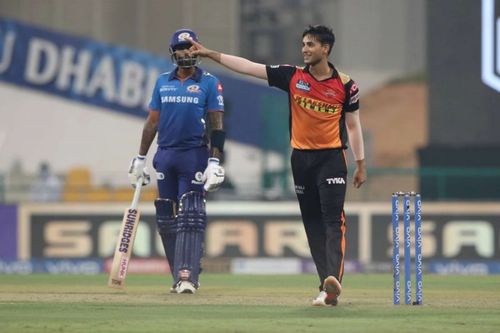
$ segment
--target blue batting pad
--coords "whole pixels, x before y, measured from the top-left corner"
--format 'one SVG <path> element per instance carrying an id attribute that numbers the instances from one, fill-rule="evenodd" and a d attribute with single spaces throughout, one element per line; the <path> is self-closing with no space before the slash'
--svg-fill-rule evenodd
<path id="1" fill-rule="evenodd" d="M 191 191 L 186 193 L 181 197 L 180 202 L 179 211 L 177 217 L 177 235 L 175 252 L 176 252 L 174 264 L 176 280 L 188 280 L 197 286 L 200 269 L 200 261 L 203 254 L 203 246 L 207 219 L 206 216 L 205 199 L 203 193 Z"/>
<path id="2" fill-rule="evenodd" d="M 174 201 L 169 199 L 162 199 L 160 198 L 155 200 L 156 214 L 157 227 L 163 244 L 163 246 L 172 275 L 175 281 L 176 277 L 174 273 L 175 248 L 177 231 L 177 223 L 175 213 L 175 207 L 176 205 Z"/>

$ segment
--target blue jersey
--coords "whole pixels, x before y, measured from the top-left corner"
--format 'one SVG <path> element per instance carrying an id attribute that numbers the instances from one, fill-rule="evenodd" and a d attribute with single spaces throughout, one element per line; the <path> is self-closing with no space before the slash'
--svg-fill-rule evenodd
<path id="1" fill-rule="evenodd" d="M 182 83 L 176 76 L 176 71 L 168 72 L 161 74 L 156 82 L 149 108 L 160 112 L 160 118 L 158 126 L 158 146 L 168 148 L 185 148 L 206 146 L 208 141 L 205 133 L 206 129 L 206 117 L 208 111 L 223 111 L 224 107 L 222 91 L 222 87 L 218 79 L 214 76 L 199 68 L 196 68 L 195 73 Z"/>

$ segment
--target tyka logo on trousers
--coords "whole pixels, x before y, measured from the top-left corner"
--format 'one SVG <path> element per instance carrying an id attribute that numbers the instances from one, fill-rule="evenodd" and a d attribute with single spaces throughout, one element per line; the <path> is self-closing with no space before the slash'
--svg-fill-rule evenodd
<path id="1" fill-rule="evenodd" d="M 340 184 L 346 184 L 344 178 L 340 177 L 336 177 L 334 178 L 328 178 L 326 179 L 327 183 L 331 185 Z"/>

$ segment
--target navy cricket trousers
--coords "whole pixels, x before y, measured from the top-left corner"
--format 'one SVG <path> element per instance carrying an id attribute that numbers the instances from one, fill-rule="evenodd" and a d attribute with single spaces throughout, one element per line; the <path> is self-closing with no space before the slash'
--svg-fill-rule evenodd
<path id="1" fill-rule="evenodd" d="M 153 159 L 153 165 L 156 171 L 159 195 L 161 199 L 169 199 L 178 202 L 181 196 L 185 193 L 191 191 L 203 192 L 203 188 L 202 175 L 207 166 L 209 152 L 207 147 L 200 147 L 179 149 L 159 147 Z"/>
<path id="2" fill-rule="evenodd" d="M 345 248 L 345 235 L 346 229 L 344 211 L 347 177 L 347 170 L 344 149 L 306 150 L 300 150 L 294 149 L 291 158 L 292 169 L 296 192 L 299 203 L 301 214 L 313 260 L 314 260 L 320 280 L 320 286 L 326 277 L 333 274 L 341 283 L 343 275 Z"/>

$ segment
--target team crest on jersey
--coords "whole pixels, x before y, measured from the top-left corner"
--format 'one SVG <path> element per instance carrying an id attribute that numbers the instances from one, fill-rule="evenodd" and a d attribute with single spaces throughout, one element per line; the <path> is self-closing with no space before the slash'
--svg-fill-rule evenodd
<path id="1" fill-rule="evenodd" d="M 300 79 L 296 84 L 296 87 L 297 89 L 309 92 L 311 88 L 310 87 L 310 83 L 309 83 L 305 81 Z"/>
<path id="2" fill-rule="evenodd" d="M 199 93 L 200 91 L 200 87 L 197 85 L 191 85 L 186 88 L 188 92 L 195 93 Z"/>

